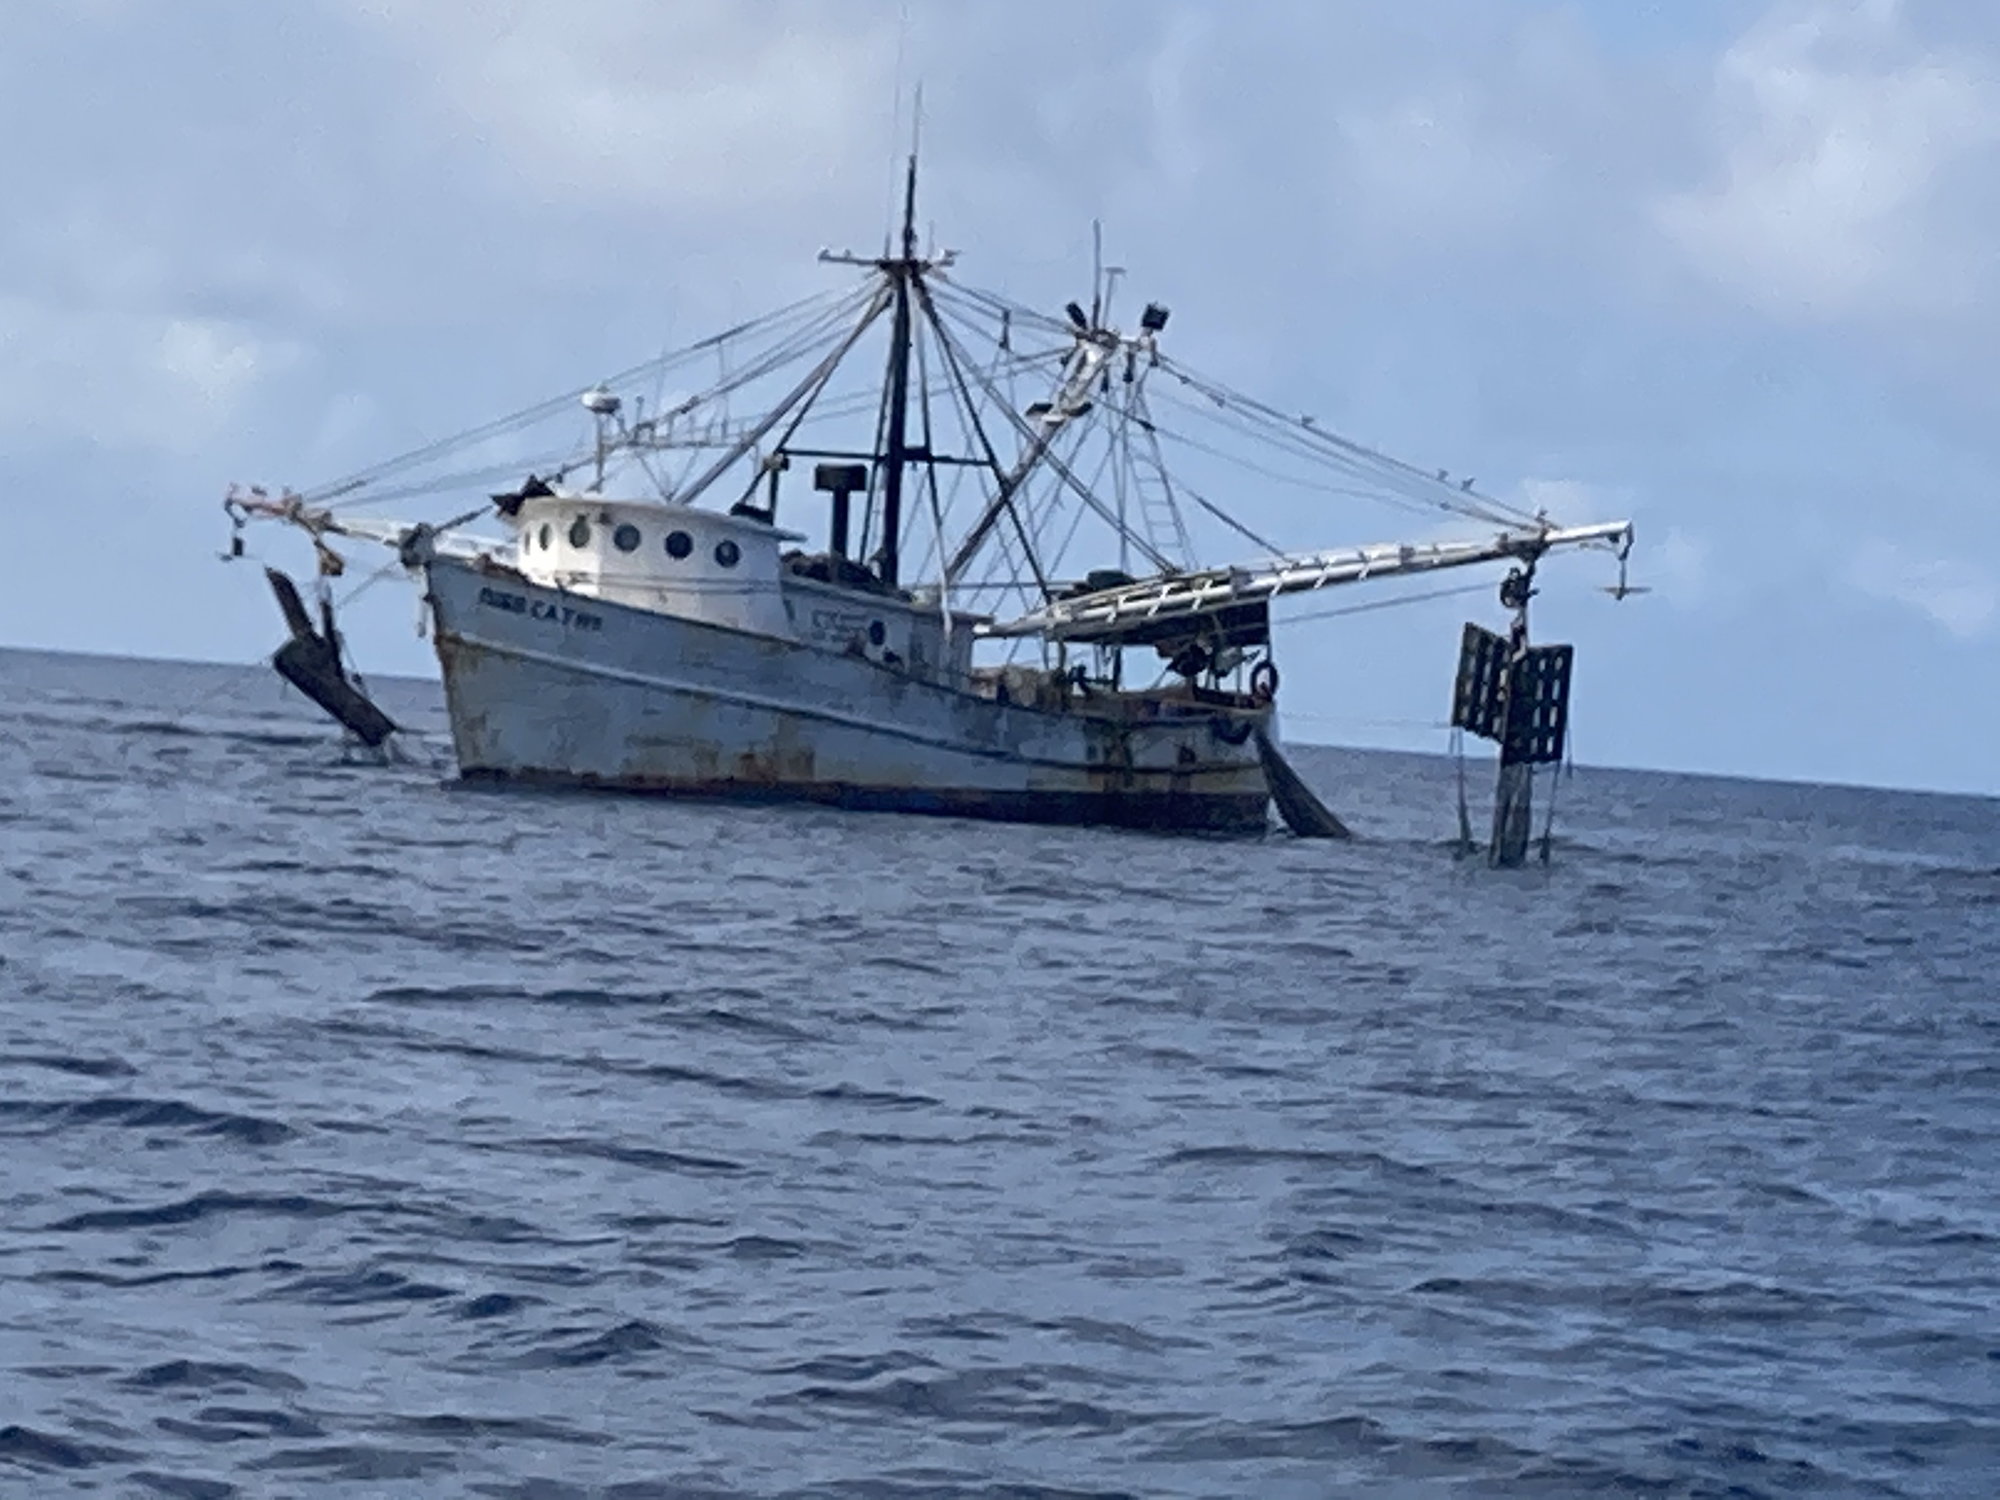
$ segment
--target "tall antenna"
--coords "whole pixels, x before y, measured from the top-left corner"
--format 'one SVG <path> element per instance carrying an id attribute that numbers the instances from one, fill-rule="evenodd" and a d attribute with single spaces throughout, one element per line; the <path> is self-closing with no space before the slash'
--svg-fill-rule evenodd
<path id="1" fill-rule="evenodd" d="M 914 261 L 917 254 L 917 239 L 914 219 L 916 183 L 923 118 L 923 90 L 920 80 L 914 91 L 911 137 L 903 210 L 902 255 L 906 261 Z"/>
<path id="2" fill-rule="evenodd" d="M 895 208 L 903 163 L 897 140 L 901 130 L 910 24 L 910 0 L 904 0 L 899 9 L 898 37 L 892 97 L 891 141 L 888 152 L 889 177 L 882 249 L 882 258 L 887 259 L 891 253 Z"/>
<path id="3" fill-rule="evenodd" d="M 1103 285 L 1102 234 L 1101 220 L 1093 219 L 1093 266 L 1091 327 L 1094 331 L 1102 326 L 1104 291 Z"/>

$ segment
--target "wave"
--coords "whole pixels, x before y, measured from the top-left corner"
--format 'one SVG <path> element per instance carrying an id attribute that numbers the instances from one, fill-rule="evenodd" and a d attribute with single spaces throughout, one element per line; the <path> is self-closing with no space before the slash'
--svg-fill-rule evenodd
<path id="1" fill-rule="evenodd" d="M 229 1215 L 251 1215 L 309 1219 L 325 1218 L 360 1211 L 365 1205 L 338 1203 L 301 1194 L 264 1194 L 211 1191 L 159 1205 L 135 1208 L 95 1210 L 73 1215 L 44 1226 L 52 1232 L 110 1231 L 181 1226 Z"/>
<path id="2" fill-rule="evenodd" d="M 206 1361 L 182 1358 L 149 1365 L 122 1378 L 118 1383 L 124 1389 L 136 1391 L 182 1390 L 206 1392 L 225 1392 L 254 1390 L 295 1393 L 306 1390 L 305 1382 L 285 1372 L 247 1363 Z"/>
<path id="3" fill-rule="evenodd" d="M 545 1336 L 536 1346 L 510 1361 L 516 1368 L 546 1370 L 575 1370 L 603 1364 L 642 1361 L 645 1357 L 671 1348 L 687 1348 L 689 1341 L 658 1323 L 642 1319 L 631 1319 L 597 1331 L 565 1330 L 556 1335 Z"/>
<path id="4" fill-rule="evenodd" d="M 19 1424 L 0 1426 L 0 1463 L 41 1470 L 79 1470 L 128 1461 L 137 1456 L 130 1451 L 62 1436 Z"/>
<path id="5" fill-rule="evenodd" d="M 0 1100 L 0 1122 L 21 1121 L 45 1125 L 51 1129 L 103 1125 L 135 1129 L 178 1131 L 260 1147 L 277 1146 L 295 1138 L 300 1132 L 282 1122 L 258 1116 L 201 1108 L 179 1100 L 116 1096 L 99 1096 L 73 1100 Z"/>

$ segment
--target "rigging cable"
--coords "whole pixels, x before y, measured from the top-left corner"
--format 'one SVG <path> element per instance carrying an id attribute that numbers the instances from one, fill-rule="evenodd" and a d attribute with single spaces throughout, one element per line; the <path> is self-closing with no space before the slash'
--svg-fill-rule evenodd
<path id="1" fill-rule="evenodd" d="M 772 411 L 697 478 L 691 481 L 680 497 L 682 503 L 691 503 L 757 443 L 773 427 L 801 402 L 809 405 L 862 335 L 888 305 L 887 290 L 878 289 L 861 320 L 806 377 L 787 394 Z"/>
<path id="2" fill-rule="evenodd" d="M 1283 624 L 1299 623 L 1427 602 L 1449 597 L 1488 592 L 1491 584 L 1482 582 L 1360 602 L 1352 605 L 1328 608 L 1284 617 Z"/>
<path id="3" fill-rule="evenodd" d="M 1218 404 L 1255 414 L 1273 426 L 1308 434 L 1329 446 L 1411 484 L 1450 490 L 1448 483 L 1407 463 L 1299 418 L 1287 418 L 1263 401 L 1232 391 L 1161 355 L 1161 367 Z M 1474 497 L 1497 512 L 1513 515 L 1521 525 L 1541 524 L 1533 514 L 1480 493 Z M 1440 507 L 1482 514 L 1470 502 L 1445 497 L 1436 501 Z M 1452 491 L 1452 496 L 1474 494 L 1469 490 Z"/>
<path id="4" fill-rule="evenodd" d="M 1532 519 L 1523 520 L 1500 511 L 1491 511 L 1460 501 L 1442 499 L 1427 491 L 1436 488 L 1438 481 L 1425 479 L 1426 493 L 1418 494 L 1407 477 L 1372 472 L 1366 464 L 1341 452 L 1324 449 L 1305 441 L 1301 431 L 1274 429 L 1226 407 L 1204 407 L 1178 400 L 1170 390 L 1162 397 L 1169 406 L 1290 456 L 1327 467 L 1370 487 L 1362 489 L 1334 488 L 1319 480 L 1268 468 L 1247 458 L 1218 449 L 1186 433 L 1163 427 L 1164 434 L 1182 445 L 1217 457 L 1273 480 L 1321 493 L 1373 500 L 1429 516 L 1440 509 L 1508 528 L 1540 524 Z"/>
<path id="5" fill-rule="evenodd" d="M 1178 445 L 1214 457 L 1263 478 L 1304 489 L 1316 494 L 1377 501 L 1430 517 L 1441 507 L 1439 502 L 1381 488 L 1339 488 L 1310 477 L 1286 473 L 1169 427 L 1159 426 L 1158 433 Z M 1311 461 L 1329 463 L 1329 456 L 1289 445 L 1286 434 L 1264 432 L 1243 423 L 1234 428 L 1235 435 Z M 1221 423 L 1215 413 L 1181 403 L 1169 393 L 1163 398 L 1168 406 Z M 1331 462 L 1330 466 L 1361 479 L 1362 475 L 1358 467 Z M 1504 525 L 1515 524 L 1506 520 L 1497 522 Z"/>
<path id="6" fill-rule="evenodd" d="M 851 288 L 835 293 L 821 292 L 703 340 L 670 356 L 646 361 L 613 377 L 610 382 L 597 382 L 545 400 L 447 438 L 428 443 L 309 490 L 303 496 L 310 503 L 333 506 L 344 502 L 342 498 L 380 479 L 456 451 L 500 437 L 567 410 L 601 384 L 621 384 L 683 364 L 715 345 L 766 326 L 774 326 L 816 308 L 833 306 L 853 300 Z"/>
<path id="7" fill-rule="evenodd" d="M 1236 435 L 1288 452 L 1294 457 L 1336 468 L 1372 486 L 1351 494 L 1427 513 L 1443 510 L 1509 528 L 1541 526 L 1544 521 L 1521 508 L 1462 487 L 1453 489 L 1443 480 L 1402 461 L 1317 426 L 1309 419 L 1288 417 L 1263 402 L 1244 396 L 1154 351 L 1153 360 L 1187 388 L 1207 398 L 1211 410 L 1169 399 L 1172 404 L 1235 431 Z M 967 302 L 986 313 L 1075 336 L 1075 330 L 1056 320 L 982 290 L 952 283 L 961 315 Z M 1219 450 L 1185 434 L 1161 428 L 1166 437 L 1277 480 L 1327 492 L 1323 483 L 1266 469 L 1239 455 Z"/>
<path id="8" fill-rule="evenodd" d="M 933 298 L 928 279 L 917 282 L 920 306 L 935 335 L 953 384 L 954 409 L 961 413 L 969 431 L 976 437 L 984 457 L 999 486 L 997 501 L 1018 533 L 1029 569 L 1044 599 L 1049 598 L 1049 583 L 1009 489 L 1008 475 L 979 416 L 958 350 Z M 940 584 L 947 588 L 953 583 L 951 563 L 945 560 L 940 567 Z M 979 375 L 980 385 L 991 395 L 994 387 L 990 375 Z M 982 523 L 987 512 L 982 510 Z"/>
<path id="9" fill-rule="evenodd" d="M 998 393 L 982 380 L 988 397 L 999 405 L 1019 433 L 1035 452 L 1031 467 L 1044 464 L 1064 480 L 1074 494 L 1110 525 L 1116 526 L 1116 518 L 1102 502 L 1078 481 L 1073 472 L 1052 451 L 1053 443 L 1043 434 L 1037 434 L 1020 415 L 1001 403 Z M 1154 566 L 1167 574 L 1177 571 L 1175 564 L 1143 538 L 1134 535 L 1133 540 Z M 943 321 L 935 323 L 945 348 L 953 349 L 956 343 Z"/>

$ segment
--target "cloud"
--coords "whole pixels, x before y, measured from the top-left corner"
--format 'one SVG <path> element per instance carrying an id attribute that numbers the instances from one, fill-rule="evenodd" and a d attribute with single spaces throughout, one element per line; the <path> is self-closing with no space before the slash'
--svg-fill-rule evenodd
<path id="1" fill-rule="evenodd" d="M 2000 611 L 2000 588 L 1990 570 L 1956 557 L 1933 557 L 1916 554 L 1901 543 L 1878 538 L 1865 544 L 1857 554 L 1850 573 L 1850 583 L 1869 596 L 1912 609 L 1960 639 L 1969 640 L 1984 636 Z"/>
<path id="2" fill-rule="evenodd" d="M 862 17 L 822 0 L 791 0 L 764 6 L 752 23 L 740 7 L 715 0 L 676 0 L 673 5 L 611 0 L 580 6 L 559 0 L 347 0 L 349 10 L 416 56 L 438 84 L 459 132 L 495 147 L 535 195 L 597 203 L 610 199 L 637 210 L 721 216 L 732 227 L 746 215 L 823 197 L 863 146 L 887 146 L 897 44 L 894 15 L 880 9 Z"/>
<path id="3" fill-rule="evenodd" d="M 1630 507 L 1617 504 L 1619 497 L 1609 496 L 1599 487 L 1581 480 L 1537 478 L 1523 479 L 1519 486 L 1520 504 L 1531 512 L 1544 512 L 1553 520 L 1561 524 L 1575 525 L 1622 516 Z"/>
<path id="4" fill-rule="evenodd" d="M 1781 5 L 1728 49 L 1715 68 L 1712 104 L 1713 143 L 1721 159 L 1704 185 L 1657 199 L 1656 222 L 1702 275 L 1768 313 L 1810 322 L 1883 314 L 1951 312 L 1971 305 L 1981 294 L 1986 262 L 1983 236 L 1965 233 L 1950 204 L 1952 187 L 1976 170 L 1991 172 L 1993 146 L 2000 141 L 2000 94 L 1990 62 L 1974 50 L 1923 45 L 1911 35 L 1899 0 L 1792 2 Z"/>
<path id="5" fill-rule="evenodd" d="M 1531 146 L 1495 135 L 1480 117 L 1480 101 L 1465 87 L 1446 85 L 1426 94 L 1409 96 L 1381 109 L 1355 111 L 1337 122 L 1348 189 L 1366 206 L 1371 229 L 1394 228 L 1402 238 L 1415 230 L 1448 229 L 1464 234 L 1474 225 L 1484 234 L 1510 219 L 1536 191 L 1550 166 L 1549 156 Z"/>
<path id="6" fill-rule="evenodd" d="M 244 325 L 192 316 L 69 307 L 0 294 L 0 343 L 9 351 L 0 378 L 0 428 L 21 433 L 23 441 L 81 439 L 100 444 L 147 447 L 192 455 L 239 417 L 259 383 L 296 365 L 303 353 L 296 345 L 269 339 Z"/>
<path id="7" fill-rule="evenodd" d="M 1643 577 L 1635 576 L 1633 582 L 1657 587 L 1662 598 L 1682 607 L 1694 607 L 1702 604 L 1709 595 L 1712 583 L 1711 549 L 1705 538 L 1680 526 L 1671 526 L 1658 541 L 1648 546 L 1642 541 L 1635 553 Z"/>

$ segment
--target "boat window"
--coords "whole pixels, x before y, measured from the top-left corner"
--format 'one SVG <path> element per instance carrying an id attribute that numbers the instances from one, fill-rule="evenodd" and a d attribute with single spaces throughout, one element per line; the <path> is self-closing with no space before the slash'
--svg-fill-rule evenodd
<path id="1" fill-rule="evenodd" d="M 676 529 L 667 535 L 664 543 L 666 552 L 675 559 L 686 559 L 693 551 L 693 540 L 689 533 Z"/>
<path id="2" fill-rule="evenodd" d="M 579 514 L 573 521 L 568 532 L 568 541 L 573 547 L 582 548 L 589 544 L 591 537 L 590 527 L 587 518 Z"/>
<path id="3" fill-rule="evenodd" d="M 717 543 L 714 552 L 715 561 L 724 568 L 734 567 L 740 559 L 740 548 L 734 540 L 726 538 Z"/>
<path id="4" fill-rule="evenodd" d="M 635 551 L 641 543 L 641 535 L 637 527 L 629 523 L 623 523 L 618 526 L 613 534 L 613 543 L 619 551 L 629 553 Z"/>
<path id="5" fill-rule="evenodd" d="M 550 524 L 545 522 L 540 527 L 538 537 L 540 548 L 546 552 L 552 545 L 552 528 Z"/>
<path id="6" fill-rule="evenodd" d="M 868 627 L 868 636 L 871 643 L 877 647 L 883 646 L 886 636 L 886 630 L 882 621 L 874 620 Z"/>

